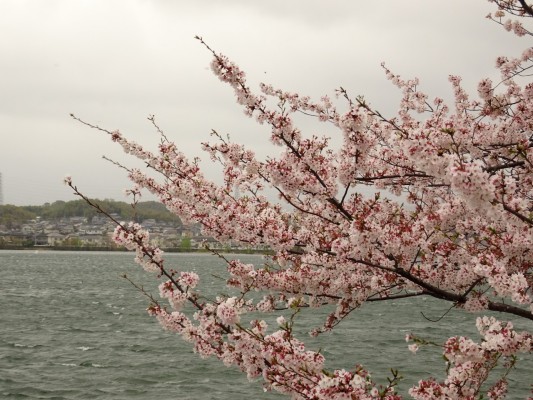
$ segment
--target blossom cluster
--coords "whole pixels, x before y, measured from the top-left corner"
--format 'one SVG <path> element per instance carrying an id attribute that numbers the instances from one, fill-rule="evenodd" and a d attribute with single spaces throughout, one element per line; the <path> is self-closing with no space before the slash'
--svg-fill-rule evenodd
<path id="1" fill-rule="evenodd" d="M 510 370 L 514 364 L 513 354 L 531 352 L 533 336 L 527 332 L 515 332 L 511 322 L 503 323 L 492 317 L 477 318 L 476 324 L 483 340 L 480 344 L 464 337 L 453 337 L 448 339 L 444 345 L 444 356 L 448 364 L 448 376 L 444 382 L 438 382 L 433 379 L 423 380 L 409 391 L 413 398 L 421 400 L 430 399 L 471 399 L 476 398 L 492 369 L 500 362 L 500 358 L 504 359 L 503 365 Z M 505 398 L 508 388 L 507 378 L 504 376 L 499 379 L 487 390 L 488 399 L 501 399 Z M 417 346 L 416 343 L 409 346 Z"/>

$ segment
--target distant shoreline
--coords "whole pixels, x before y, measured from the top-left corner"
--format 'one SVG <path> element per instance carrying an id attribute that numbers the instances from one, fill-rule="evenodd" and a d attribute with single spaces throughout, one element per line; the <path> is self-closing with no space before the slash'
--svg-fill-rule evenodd
<path id="1" fill-rule="evenodd" d="M 0 250 L 37 251 L 35 250 L 44 251 L 70 251 L 93 252 L 132 252 L 124 247 L 108 247 L 88 246 L 86 247 L 66 246 L 7 246 L 0 246 Z M 221 253 L 238 254 L 253 254 L 264 255 L 273 254 L 272 251 L 261 250 L 231 249 L 215 249 Z M 178 248 L 162 248 L 162 250 L 167 253 L 210 253 L 210 250 L 193 248 L 186 249 Z"/>

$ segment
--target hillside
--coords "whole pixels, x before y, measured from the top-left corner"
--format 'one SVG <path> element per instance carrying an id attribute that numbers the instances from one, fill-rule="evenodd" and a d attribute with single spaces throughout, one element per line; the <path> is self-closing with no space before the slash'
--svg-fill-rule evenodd
<path id="1" fill-rule="evenodd" d="M 96 210 L 88 205 L 82 200 L 67 201 L 57 201 L 53 203 L 49 203 L 39 206 L 24 206 L 0 205 L 0 225 L 12 226 L 20 224 L 32 219 L 39 217 L 45 220 L 57 220 L 62 218 L 77 217 L 87 217 L 89 219 L 98 214 Z M 158 221 L 171 222 L 178 224 L 182 223 L 178 217 L 172 214 L 160 203 L 153 201 L 139 202 L 134 209 L 129 203 L 107 199 L 105 200 L 95 200 L 101 207 L 109 213 L 116 213 L 124 220 L 130 220 L 141 221 L 147 219 L 154 219 Z"/>

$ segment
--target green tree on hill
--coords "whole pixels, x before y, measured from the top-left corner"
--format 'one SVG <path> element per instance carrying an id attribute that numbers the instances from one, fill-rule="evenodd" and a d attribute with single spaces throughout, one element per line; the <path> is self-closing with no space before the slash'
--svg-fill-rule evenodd
<path id="1" fill-rule="evenodd" d="M 10 205 L 0 206 L 0 224 L 5 225 L 9 227 L 21 224 L 37 217 L 47 220 L 57 220 L 62 218 L 79 217 L 85 217 L 90 219 L 99 213 L 89 206 L 82 200 L 67 201 L 57 201 L 38 206 L 18 206 Z M 105 211 L 111 214 L 116 213 L 124 220 L 134 220 L 138 222 L 148 219 L 153 219 L 163 222 L 171 222 L 175 224 L 181 225 L 181 219 L 168 211 L 165 206 L 154 201 L 141 202 L 136 204 L 134 209 L 131 204 L 124 202 L 107 199 L 97 201 Z"/>
<path id="2" fill-rule="evenodd" d="M 37 214 L 29 210 L 19 207 L 12 205 L 0 205 L 0 225 L 5 225 L 9 229 L 19 225 L 29 220 L 36 218 Z"/>

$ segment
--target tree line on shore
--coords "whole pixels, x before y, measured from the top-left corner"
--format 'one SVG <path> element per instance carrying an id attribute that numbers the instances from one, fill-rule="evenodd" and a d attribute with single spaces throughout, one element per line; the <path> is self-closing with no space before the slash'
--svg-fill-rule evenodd
<path id="1" fill-rule="evenodd" d="M 85 201 L 81 200 L 63 201 L 58 200 L 52 203 L 45 203 L 44 205 L 32 206 L 0 205 L 0 224 L 9 227 L 16 226 L 38 217 L 45 220 L 58 220 L 63 218 L 78 217 L 84 217 L 90 219 L 98 214 L 95 209 L 87 205 Z M 107 199 L 103 200 L 96 200 L 107 213 L 115 213 L 119 215 L 121 219 L 137 221 L 139 222 L 148 219 L 153 219 L 157 221 L 170 222 L 177 224 L 181 224 L 180 218 L 169 212 L 163 204 L 152 201 L 139 202 L 134 206 L 125 202 Z"/>

